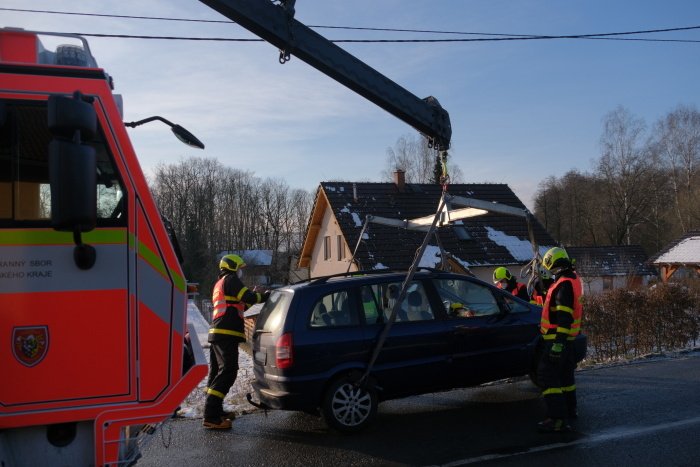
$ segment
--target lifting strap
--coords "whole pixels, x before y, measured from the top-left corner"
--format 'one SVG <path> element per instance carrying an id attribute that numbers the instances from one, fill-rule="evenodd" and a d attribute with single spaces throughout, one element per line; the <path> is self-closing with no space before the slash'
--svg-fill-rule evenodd
<path id="1" fill-rule="evenodd" d="M 356 244 L 351 257 L 349 261 L 346 273 L 349 273 L 351 267 L 363 238 L 365 232 L 368 227 L 371 218 L 368 214 L 365 218 L 365 221 L 361 230 Z M 359 267 L 358 265 L 358 269 L 362 269 Z"/>
<path id="2" fill-rule="evenodd" d="M 441 197 L 437 211 L 430 227 L 421 245 L 417 251 L 412 263 L 403 282 L 398 296 L 392 307 L 391 313 L 380 333 L 371 355 L 367 368 L 362 376 L 356 384 L 358 386 L 365 384 L 395 320 L 398 311 L 402 303 L 406 296 L 407 289 L 414 276 L 424 252 L 433 233 L 436 229 L 437 224 L 446 203 L 445 193 Z"/>

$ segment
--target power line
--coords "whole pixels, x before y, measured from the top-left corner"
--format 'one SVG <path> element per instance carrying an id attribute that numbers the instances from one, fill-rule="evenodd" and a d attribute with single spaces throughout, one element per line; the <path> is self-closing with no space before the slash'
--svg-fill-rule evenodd
<path id="1" fill-rule="evenodd" d="M 575 39 L 598 40 L 634 41 L 655 42 L 670 42 L 693 43 L 700 43 L 700 40 L 667 39 L 630 38 L 608 37 L 604 37 L 592 35 L 571 35 L 567 36 L 539 36 L 517 37 L 489 38 L 454 39 L 327 39 L 331 42 L 336 43 L 447 43 L 470 42 L 485 42 L 508 41 L 532 40 Z M 209 41 L 230 42 L 266 42 L 262 39 L 252 38 L 195 37 L 175 36 L 160 36 L 138 35 L 93 33 L 73 32 L 64 33 L 89 37 L 113 38 L 159 40 Z"/>
<path id="2" fill-rule="evenodd" d="M 656 42 L 698 43 L 700 40 L 682 39 L 621 38 L 612 36 L 646 34 L 683 31 L 700 29 L 700 26 L 694 26 L 658 29 L 620 32 L 566 35 L 534 35 L 453 31 L 407 29 L 340 26 L 316 25 L 309 25 L 310 28 L 320 28 L 350 30 L 360 30 L 390 32 L 430 33 L 437 34 L 469 35 L 490 36 L 477 38 L 461 39 L 328 39 L 335 43 L 438 43 L 461 42 L 485 42 L 529 40 L 578 39 L 616 40 Z M 19 12 L 82 16 L 169 21 L 234 24 L 231 20 L 205 20 L 181 18 L 89 13 L 43 10 L 24 9 L 0 7 L 0 11 L 14 11 Z M 88 33 L 70 33 L 91 37 L 141 39 L 168 40 L 209 41 L 240 42 L 263 42 L 263 39 L 249 39 L 206 37 L 160 36 L 114 34 Z"/>
<path id="3" fill-rule="evenodd" d="M 0 7 L 0 10 L 5 11 L 9 11 L 33 13 L 81 16 L 114 18 L 151 20 L 172 21 L 190 22 L 211 23 L 219 23 L 230 24 L 234 22 L 227 20 L 204 20 L 183 18 L 163 17 L 142 16 L 109 14 L 88 13 L 61 11 L 25 9 Z"/>

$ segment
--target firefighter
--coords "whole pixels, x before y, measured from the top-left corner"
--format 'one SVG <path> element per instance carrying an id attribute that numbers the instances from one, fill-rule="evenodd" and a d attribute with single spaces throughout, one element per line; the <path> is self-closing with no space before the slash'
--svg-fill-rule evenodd
<path id="1" fill-rule="evenodd" d="M 507 268 L 503 267 L 497 267 L 493 273 L 493 283 L 499 288 L 508 291 L 513 295 L 526 301 L 530 300 L 526 285 L 517 281 Z"/>
<path id="2" fill-rule="evenodd" d="M 548 290 L 542 313 L 540 330 L 544 340 L 544 344 L 538 364 L 538 377 L 543 387 L 543 395 L 547 409 L 547 418 L 537 424 L 540 432 L 567 432 L 571 430 L 568 420 L 577 418 L 576 388 L 574 375 L 576 364 L 573 346 L 573 341 L 580 332 L 582 313 L 582 284 L 566 251 L 562 248 L 554 247 L 545 254 L 542 261 L 544 267 L 555 276 L 555 282 Z"/>
<path id="3" fill-rule="evenodd" d="M 270 292 L 261 293 L 249 290 L 241 281 L 242 271 L 246 265 L 240 256 L 233 254 L 222 256 L 219 265 L 220 274 L 213 290 L 213 313 L 208 338 L 210 345 L 210 370 L 207 384 L 203 426 L 209 429 L 231 429 L 234 415 L 223 411 L 224 398 L 237 378 L 239 343 L 245 341 L 243 312 L 252 305 L 266 301 Z"/>

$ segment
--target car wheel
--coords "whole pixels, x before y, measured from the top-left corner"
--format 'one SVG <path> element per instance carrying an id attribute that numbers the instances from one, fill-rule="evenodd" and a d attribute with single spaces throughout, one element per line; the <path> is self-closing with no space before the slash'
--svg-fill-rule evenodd
<path id="1" fill-rule="evenodd" d="M 335 380 L 330 384 L 324 396 L 321 409 L 327 424 L 331 427 L 341 432 L 349 433 L 361 431 L 369 425 L 376 414 L 378 402 L 376 391 L 370 385 L 356 386 L 357 378 L 347 375 Z"/>

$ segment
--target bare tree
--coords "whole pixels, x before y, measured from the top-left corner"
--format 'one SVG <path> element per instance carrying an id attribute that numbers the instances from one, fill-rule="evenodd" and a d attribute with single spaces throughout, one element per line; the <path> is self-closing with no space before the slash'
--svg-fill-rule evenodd
<path id="1" fill-rule="evenodd" d="M 427 139 L 419 134 L 414 135 L 405 135 L 400 137 L 393 147 L 386 148 L 386 167 L 381 174 L 382 178 L 387 181 L 392 181 L 394 172 L 398 169 L 405 171 L 405 179 L 407 183 L 438 183 L 439 176 L 436 172 L 441 173 L 440 162 L 438 152 L 429 147 Z M 448 172 L 452 183 L 462 183 L 463 177 L 461 169 L 457 166 L 453 166 L 448 163 Z"/>
<path id="2" fill-rule="evenodd" d="M 655 147 L 670 172 L 669 180 L 673 191 L 673 203 L 675 214 L 680 225 L 681 234 L 700 226 L 700 204 L 697 200 L 700 196 L 700 112 L 694 107 L 680 105 L 657 123 L 655 127 Z"/>
<path id="3" fill-rule="evenodd" d="M 278 281 L 286 277 L 285 271 L 288 266 L 286 256 L 297 252 L 300 248 L 312 202 L 311 195 L 303 190 L 290 190 L 283 180 L 260 180 L 251 172 L 225 167 L 215 159 L 193 158 L 174 163 L 157 165 L 151 186 L 162 214 L 170 219 L 181 244 L 185 261 L 183 266 L 187 278 L 200 282 L 204 295 L 210 290 L 217 272 L 215 265 L 219 252 L 227 250 L 267 249 L 273 251 L 274 266 L 281 265 L 285 266 L 271 272 L 279 274 L 272 279 Z"/>
<path id="4" fill-rule="evenodd" d="M 653 181 L 654 174 L 653 170 L 654 166 L 650 151 L 644 141 L 646 126 L 643 120 L 636 118 L 625 108 L 620 107 L 606 115 L 603 121 L 603 133 L 601 137 L 602 154 L 597 166 L 597 175 L 605 182 L 602 203 L 610 219 L 604 225 L 609 241 L 613 244 L 631 244 L 633 230 L 644 221 L 645 212 L 652 198 L 648 187 Z"/>
<path id="5" fill-rule="evenodd" d="M 598 195 L 601 183 L 594 175 L 584 174 L 576 170 L 571 170 L 559 179 L 551 176 L 546 179 L 538 190 L 535 199 L 535 214 L 549 232 L 563 245 L 597 245 L 600 240 L 600 229 L 602 221 Z"/>

